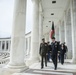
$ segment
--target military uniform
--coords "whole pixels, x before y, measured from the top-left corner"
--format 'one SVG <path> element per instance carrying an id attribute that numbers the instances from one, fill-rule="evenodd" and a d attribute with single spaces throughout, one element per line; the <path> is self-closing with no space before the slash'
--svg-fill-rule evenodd
<path id="1" fill-rule="evenodd" d="M 58 42 L 58 59 L 60 63 L 60 55 L 61 45 L 59 41 Z"/>
<path id="2" fill-rule="evenodd" d="M 39 53 L 41 56 L 41 68 L 45 67 L 44 66 L 43 59 L 45 59 L 45 66 L 47 66 L 47 51 L 48 53 L 47 43 L 41 43 L 40 45 L 40 49 Z"/>
<path id="3" fill-rule="evenodd" d="M 64 55 L 66 51 L 64 43 L 62 48 L 62 44 L 61 43 L 60 55 L 61 60 L 61 64 L 65 63 L 64 62 Z"/>
<path id="4" fill-rule="evenodd" d="M 52 60 L 55 67 L 55 71 L 57 68 L 57 57 L 58 49 L 58 45 L 57 41 L 51 43 L 52 56 Z"/>

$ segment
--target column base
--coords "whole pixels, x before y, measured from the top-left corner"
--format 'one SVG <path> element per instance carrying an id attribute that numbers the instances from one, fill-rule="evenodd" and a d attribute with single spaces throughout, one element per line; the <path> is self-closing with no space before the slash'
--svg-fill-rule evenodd
<path id="1" fill-rule="evenodd" d="M 40 61 L 40 59 L 38 58 L 28 58 L 30 59 L 26 60 L 26 65 L 29 66 Z"/>
<path id="2" fill-rule="evenodd" d="M 11 75 L 15 73 L 19 73 L 24 71 L 28 69 L 27 66 L 26 68 L 20 69 L 16 69 L 4 68 L 0 69 L 0 75 Z"/>
<path id="3" fill-rule="evenodd" d="M 11 75 L 15 73 L 25 72 L 28 68 L 29 69 L 26 65 L 20 66 L 11 66 L 9 63 L 8 65 L 1 69 L 0 70 L 0 75 Z"/>
<path id="4" fill-rule="evenodd" d="M 74 59 L 73 58 L 71 62 L 74 64 L 76 64 L 76 60 Z"/>

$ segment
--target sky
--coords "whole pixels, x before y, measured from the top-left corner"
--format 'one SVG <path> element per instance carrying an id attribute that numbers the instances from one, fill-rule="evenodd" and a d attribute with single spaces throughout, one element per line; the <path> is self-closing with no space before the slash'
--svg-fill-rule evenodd
<path id="1" fill-rule="evenodd" d="M 13 17 L 14 13 L 13 15 L 14 9 L 14 4 L 15 0 L 0 0 L 0 37 L 10 37 L 12 34 L 12 27 L 13 23 L 12 25 L 13 21 Z M 27 6 L 26 19 L 26 32 L 27 34 L 30 30 L 31 32 L 31 26 L 32 20 L 31 22 L 32 10 L 32 4 L 31 0 L 27 0 L 27 4 L 28 2 Z"/>

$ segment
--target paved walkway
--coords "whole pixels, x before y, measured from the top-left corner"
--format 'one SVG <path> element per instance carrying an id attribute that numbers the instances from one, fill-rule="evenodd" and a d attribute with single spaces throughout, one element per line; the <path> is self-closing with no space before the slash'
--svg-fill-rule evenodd
<path id="1" fill-rule="evenodd" d="M 53 63 L 49 62 L 48 63 L 47 67 L 45 67 L 42 69 L 41 70 L 40 63 L 41 62 L 37 63 L 36 63 L 29 67 L 30 69 L 29 68 L 26 72 L 22 73 L 16 73 L 12 75 L 76 75 L 76 65 L 74 64 L 68 63 L 64 63 L 64 65 L 62 65 L 59 63 L 58 62 L 58 66 L 57 70 L 54 70 L 54 66 Z"/>

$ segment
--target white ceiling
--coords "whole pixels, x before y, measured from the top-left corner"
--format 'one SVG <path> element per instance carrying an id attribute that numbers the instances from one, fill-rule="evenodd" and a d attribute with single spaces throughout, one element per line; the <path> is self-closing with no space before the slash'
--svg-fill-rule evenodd
<path id="1" fill-rule="evenodd" d="M 42 0 L 42 6 L 44 18 L 43 25 L 43 32 L 46 33 L 50 31 L 51 27 L 51 22 L 48 21 L 54 21 L 55 25 L 57 25 L 59 21 L 62 17 L 65 10 L 67 6 L 67 4 L 69 0 Z M 56 1 L 56 3 L 54 4 L 52 4 L 52 1 Z M 51 15 L 51 13 L 54 13 L 54 15 Z M 47 26 L 49 27 L 46 27 Z"/>

